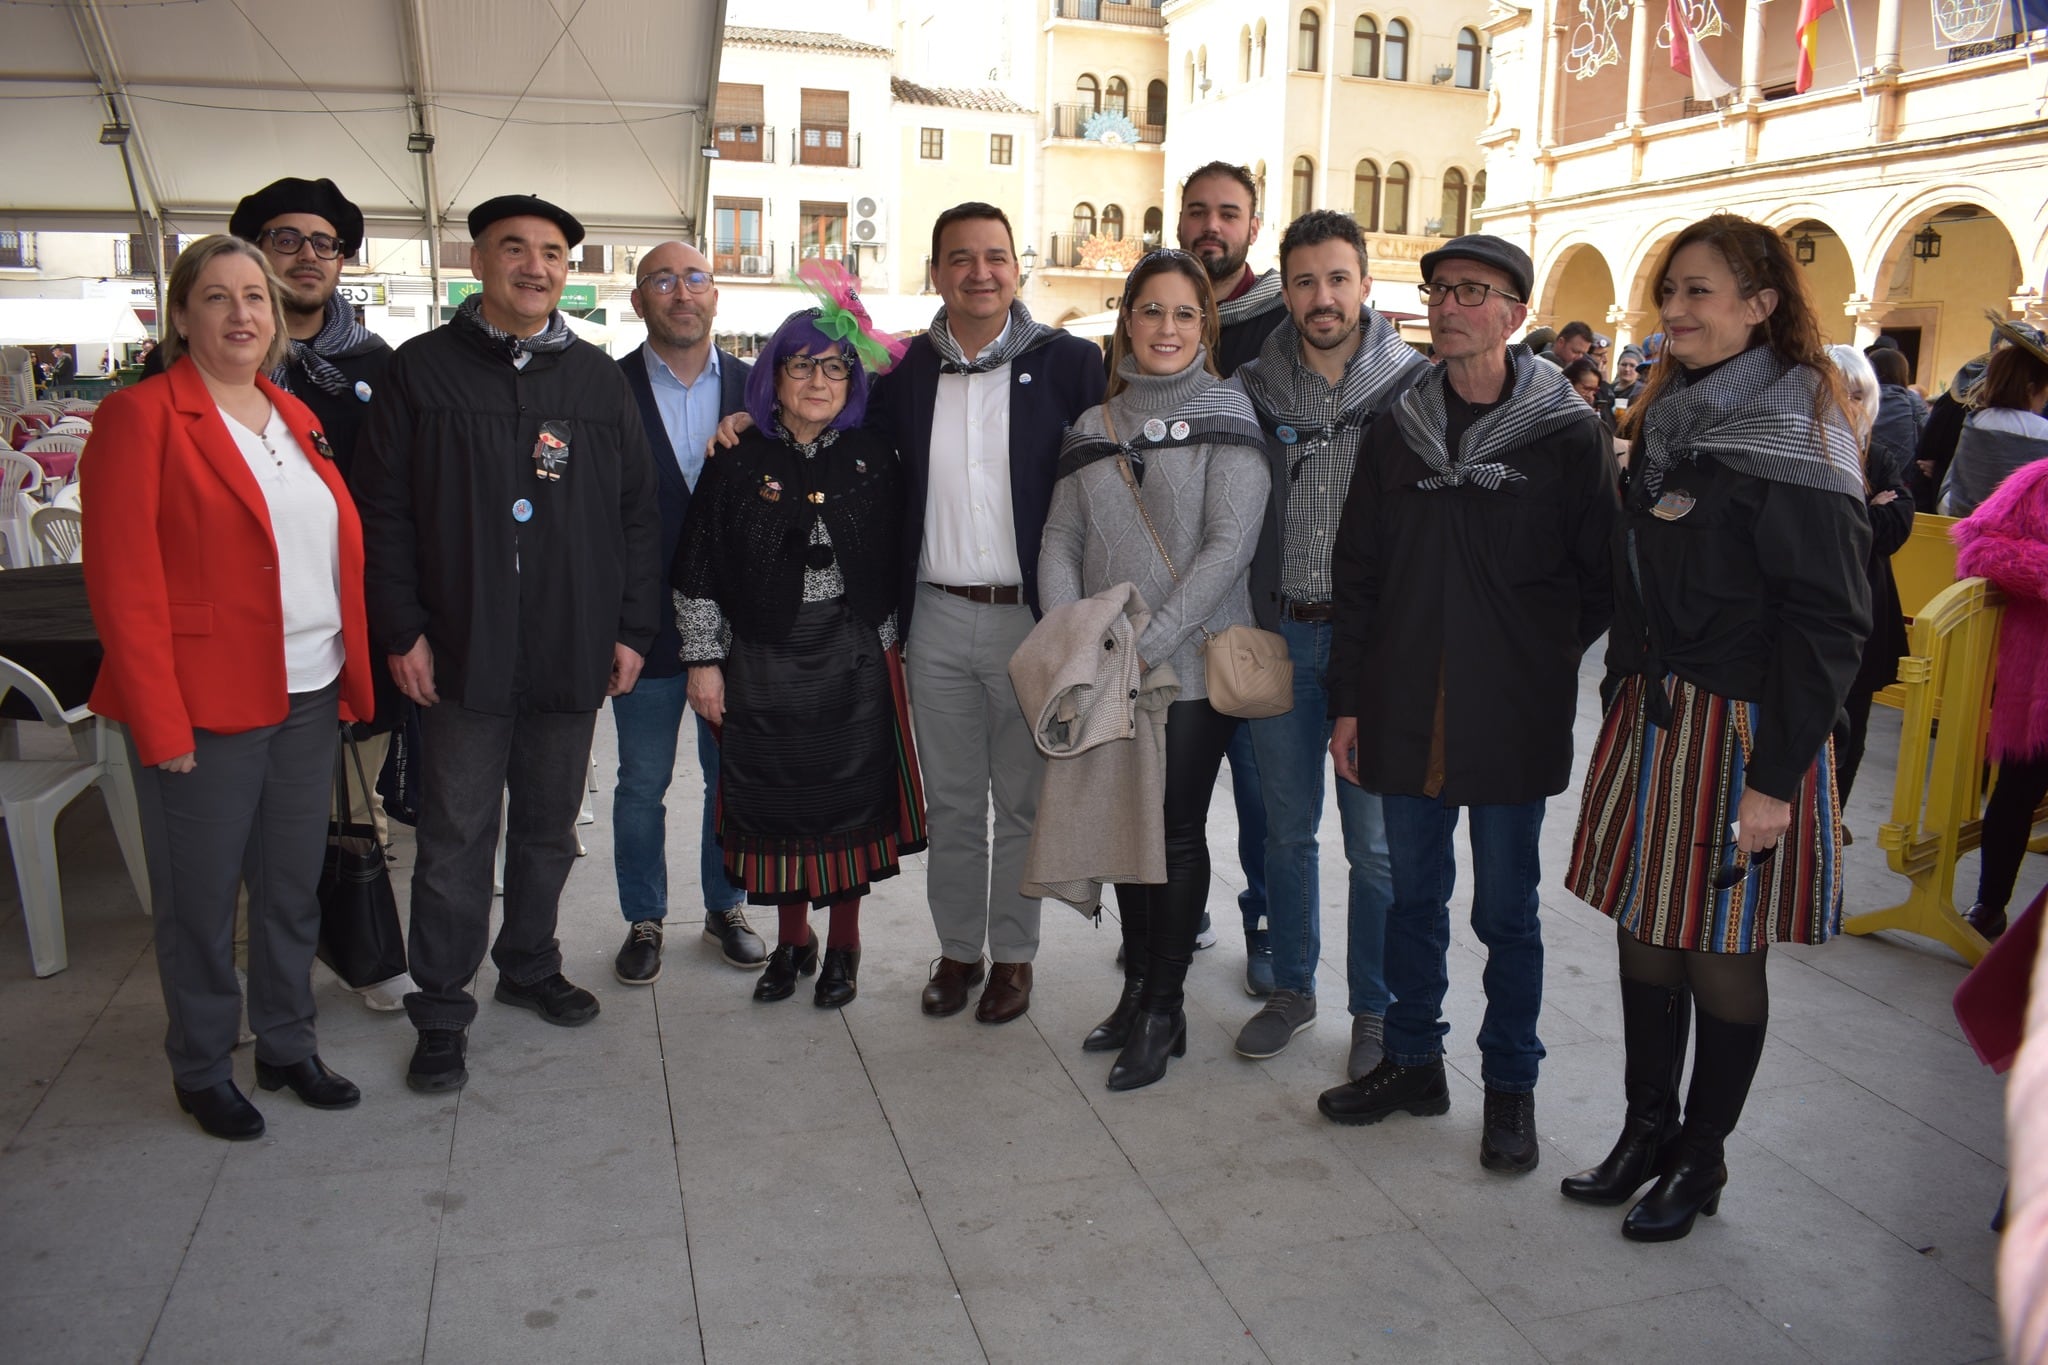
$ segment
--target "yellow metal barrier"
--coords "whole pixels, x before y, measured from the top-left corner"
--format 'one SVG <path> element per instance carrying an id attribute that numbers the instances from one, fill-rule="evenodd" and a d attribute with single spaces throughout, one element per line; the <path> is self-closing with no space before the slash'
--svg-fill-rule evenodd
<path id="1" fill-rule="evenodd" d="M 1910 891 L 1903 904 L 1847 918 L 1844 931 L 1859 935 L 1894 928 L 1944 942 L 1974 966 L 1990 946 L 1954 909 L 1954 884 L 1959 856 L 1979 846 L 1989 764 L 1985 754 L 1996 646 L 2004 605 L 2003 595 L 1983 578 L 1958 581 L 1926 602 L 1913 616 L 1909 653 L 1898 666 L 1904 711 L 1891 820 L 1878 828 L 1878 842 L 1894 871 L 1910 879 Z"/>
<path id="2" fill-rule="evenodd" d="M 1902 611 L 1909 625 L 1936 596 L 1956 582 L 1957 549 L 1949 535 L 1958 518 L 1917 512 L 1908 540 L 1892 555 L 1891 564 Z M 1903 708 L 1905 696 L 1903 680 L 1878 692 L 1873 700 L 1878 704 Z"/>

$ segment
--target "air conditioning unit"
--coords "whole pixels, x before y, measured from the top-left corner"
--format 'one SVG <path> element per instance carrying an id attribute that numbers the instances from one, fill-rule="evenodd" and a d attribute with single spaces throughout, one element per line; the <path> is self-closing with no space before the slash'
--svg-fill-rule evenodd
<path id="1" fill-rule="evenodd" d="M 885 201 L 878 197 L 863 195 L 857 197 L 852 205 L 853 219 L 850 229 L 851 244 L 858 246 L 873 246 L 885 244 L 888 239 L 888 221 Z"/>
<path id="2" fill-rule="evenodd" d="M 743 255 L 740 259 L 741 275 L 756 275 L 765 273 L 765 265 L 764 258 L 759 255 Z"/>

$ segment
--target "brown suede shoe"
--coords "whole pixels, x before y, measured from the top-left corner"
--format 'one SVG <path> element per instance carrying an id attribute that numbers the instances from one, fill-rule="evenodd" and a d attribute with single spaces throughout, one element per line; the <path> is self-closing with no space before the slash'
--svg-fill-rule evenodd
<path id="1" fill-rule="evenodd" d="M 921 1007 L 925 1014 L 936 1017 L 950 1016 L 966 1008 L 969 989 L 983 981 L 987 971 L 986 960 L 978 957 L 971 963 L 958 961 L 943 956 L 934 963 L 928 983 L 922 994 Z"/>
<path id="2" fill-rule="evenodd" d="M 1007 1023 L 1028 1011 L 1033 979 L 1032 963 L 995 962 L 990 970 L 988 983 L 978 1003 L 975 1017 L 981 1022 L 991 1024 Z"/>

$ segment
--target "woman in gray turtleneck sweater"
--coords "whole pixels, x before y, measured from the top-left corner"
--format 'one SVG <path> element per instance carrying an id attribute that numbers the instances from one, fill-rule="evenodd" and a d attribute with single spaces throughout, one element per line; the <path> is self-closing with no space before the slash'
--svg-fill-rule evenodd
<path id="1" fill-rule="evenodd" d="M 1179 698 L 1167 712 L 1165 792 L 1166 885 L 1116 885 L 1124 943 L 1125 986 L 1116 1009 L 1083 1043 L 1091 1051 L 1121 1050 L 1108 1079 L 1109 1089 L 1134 1089 L 1162 1078 L 1170 1055 L 1184 1054 L 1186 1030 L 1181 993 L 1211 880 L 1205 816 L 1223 753 L 1240 721 L 1209 706 L 1203 663 L 1204 633 L 1253 622 L 1246 574 L 1263 518 L 1270 482 L 1256 415 L 1240 388 L 1217 378 L 1212 365 L 1219 323 L 1206 271 L 1191 255 L 1160 250 L 1143 259 L 1127 279 L 1114 341 L 1107 403 L 1083 414 L 1067 437 L 1046 527 L 1037 577 L 1045 611 L 1130 581 L 1152 612 L 1137 649 L 1145 665 L 1171 664 L 1180 682 Z"/>

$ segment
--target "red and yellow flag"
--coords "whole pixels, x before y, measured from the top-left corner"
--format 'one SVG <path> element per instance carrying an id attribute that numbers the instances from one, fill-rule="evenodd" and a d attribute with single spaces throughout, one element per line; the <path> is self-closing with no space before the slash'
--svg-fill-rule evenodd
<path id="1" fill-rule="evenodd" d="M 1821 17 L 1835 8 L 1834 0 L 1801 0 L 1797 32 L 1799 50 L 1795 80 L 1795 93 L 1804 93 L 1812 86 L 1817 59 L 1818 28 Z"/>

